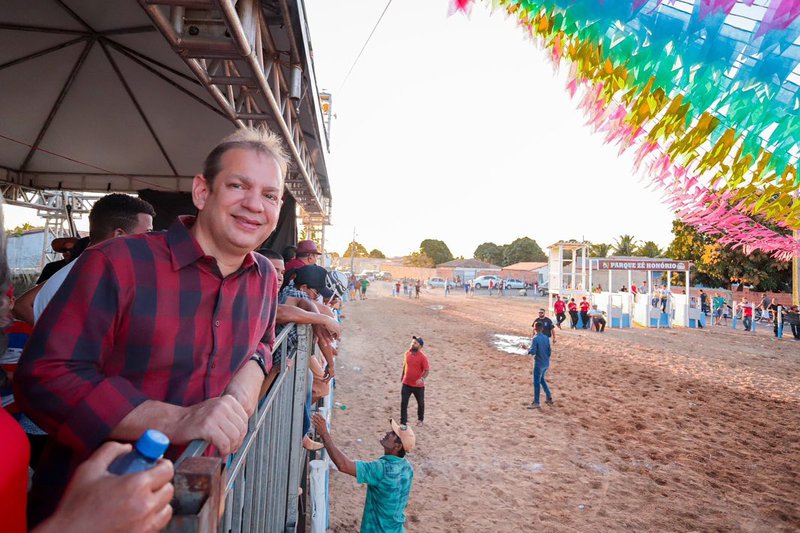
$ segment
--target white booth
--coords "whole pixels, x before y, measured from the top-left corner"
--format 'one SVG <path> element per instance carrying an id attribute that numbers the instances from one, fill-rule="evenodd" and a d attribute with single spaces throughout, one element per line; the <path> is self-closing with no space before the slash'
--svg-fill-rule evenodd
<path id="1" fill-rule="evenodd" d="M 585 295 L 606 315 L 607 328 L 629 328 L 635 324 L 645 327 L 669 327 L 678 326 L 695 328 L 705 326 L 705 317 L 701 311 L 699 303 L 692 298 L 690 286 L 690 270 L 692 263 L 688 261 L 658 258 L 624 257 L 589 258 L 589 242 L 569 241 L 559 241 L 549 247 L 549 308 L 552 309 L 555 295 L 578 301 Z M 686 294 L 672 294 L 671 273 L 684 272 Z M 646 273 L 646 277 L 635 293 L 631 290 L 634 283 L 633 272 Z M 654 281 L 660 280 L 663 273 L 667 273 L 664 289 L 656 289 Z M 606 288 L 602 289 L 602 283 L 607 283 Z"/>

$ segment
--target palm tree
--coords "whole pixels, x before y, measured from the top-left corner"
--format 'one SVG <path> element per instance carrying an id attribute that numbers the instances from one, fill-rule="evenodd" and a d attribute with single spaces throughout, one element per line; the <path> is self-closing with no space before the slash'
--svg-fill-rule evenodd
<path id="1" fill-rule="evenodd" d="M 602 258 L 607 257 L 612 248 L 610 244 L 600 243 L 598 244 L 592 244 L 590 250 L 591 257 Z"/>
<path id="2" fill-rule="evenodd" d="M 615 242 L 613 248 L 614 255 L 623 256 L 632 256 L 635 254 L 637 247 L 637 240 L 631 235 L 624 234 L 620 236 Z"/>
<path id="3" fill-rule="evenodd" d="M 646 241 L 636 249 L 636 255 L 644 257 L 649 257 L 654 258 L 663 257 L 664 251 L 658 247 L 658 245 L 653 241 Z"/>

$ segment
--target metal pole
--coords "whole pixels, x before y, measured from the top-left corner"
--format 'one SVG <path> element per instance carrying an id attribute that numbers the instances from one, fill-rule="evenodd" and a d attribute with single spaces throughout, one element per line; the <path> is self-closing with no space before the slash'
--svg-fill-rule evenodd
<path id="1" fill-rule="evenodd" d="M 571 278 L 570 285 L 574 291 L 577 288 L 575 281 L 576 275 L 576 268 L 577 254 L 575 249 L 572 249 L 571 252 L 572 257 L 571 272 Z"/>
<path id="2" fill-rule="evenodd" d="M 355 274 L 354 270 L 355 246 L 355 245 L 356 230 L 354 226 L 353 232 L 353 236 L 351 246 L 351 276 Z"/>
<path id="3" fill-rule="evenodd" d="M 326 529 L 327 515 L 327 509 L 325 505 L 325 479 L 328 466 L 325 460 L 318 459 L 310 461 L 310 471 L 311 521 L 310 533 L 325 533 Z"/>
<path id="4" fill-rule="evenodd" d="M 796 253 L 793 258 L 793 263 L 792 272 L 793 270 L 792 282 L 793 304 L 796 305 L 800 305 L 800 256 Z M 800 242 L 800 230 L 794 230 L 793 235 L 795 240 Z M 800 196 L 800 192 L 799 190 L 796 196 Z"/>
<path id="5" fill-rule="evenodd" d="M 687 269 L 685 273 L 686 285 L 686 304 L 684 324 L 685 327 L 689 327 L 689 319 L 691 291 L 690 286 L 690 271 Z M 702 312 L 702 302 L 701 305 L 701 314 Z M 698 322 L 700 319 L 698 316 Z"/>

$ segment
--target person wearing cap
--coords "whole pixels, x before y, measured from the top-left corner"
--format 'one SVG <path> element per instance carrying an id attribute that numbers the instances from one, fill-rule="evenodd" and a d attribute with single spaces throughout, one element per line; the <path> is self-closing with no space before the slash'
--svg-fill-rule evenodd
<path id="1" fill-rule="evenodd" d="M 341 472 L 355 477 L 358 483 L 367 485 L 367 491 L 360 529 L 361 533 L 383 532 L 388 533 L 403 532 L 406 519 L 404 512 L 407 505 L 413 479 L 413 467 L 404 457 L 415 448 L 415 436 L 412 429 L 403 424 L 397 424 L 394 420 L 390 420 L 391 429 L 381 438 L 380 443 L 384 450 L 384 455 L 376 460 L 369 462 L 351 460 L 336 446 L 328 430 L 326 420 L 318 413 L 313 416 L 313 423 L 331 460 Z"/>
<path id="2" fill-rule="evenodd" d="M 318 257 L 321 254 L 318 250 L 316 243 L 311 240 L 302 240 L 298 242 L 295 251 L 295 257 L 287 261 L 285 265 L 287 273 L 293 270 L 309 265 L 315 265 Z"/>
<path id="3" fill-rule="evenodd" d="M 279 299 L 292 297 L 309 300 L 316 305 L 318 311 L 333 317 L 333 313 L 323 302 L 330 299 L 335 293 L 327 286 L 327 270 L 317 265 L 307 265 L 294 271 L 295 275 L 294 284 L 286 287 L 280 291 Z M 326 370 L 326 380 L 334 377 L 334 364 L 333 359 L 337 351 L 330 341 L 330 336 L 325 336 L 322 332 L 318 332 L 318 340 L 322 342 L 320 346 L 327 363 Z"/>
<path id="4" fill-rule="evenodd" d="M 417 425 L 424 425 L 424 411 L 425 405 L 424 401 L 425 381 L 429 373 L 429 362 L 427 356 L 421 351 L 424 344 L 423 338 L 418 336 L 413 336 L 410 347 L 404 355 L 404 360 L 402 377 L 401 400 L 401 418 L 400 423 L 403 425 L 407 423 L 407 413 L 410 396 L 413 395 L 417 402 L 417 416 L 418 420 Z"/>
<path id="5" fill-rule="evenodd" d="M 64 237 L 54 239 L 51 243 L 51 247 L 53 251 L 62 255 L 62 259 L 50 262 L 44 266 L 40 275 L 36 281 L 36 285 L 40 284 L 48 280 L 54 274 L 73 260 L 78 254 L 73 255 L 73 249 L 80 240 L 76 237 Z"/>

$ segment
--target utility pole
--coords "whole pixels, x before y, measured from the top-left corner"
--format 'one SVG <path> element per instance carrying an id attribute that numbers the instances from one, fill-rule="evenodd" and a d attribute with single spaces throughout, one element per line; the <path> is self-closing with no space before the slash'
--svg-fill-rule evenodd
<path id="1" fill-rule="evenodd" d="M 350 249 L 351 253 L 351 275 L 355 275 L 354 267 L 355 249 L 355 245 L 356 231 L 355 226 L 353 230 L 353 235 Z"/>

